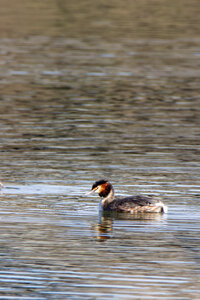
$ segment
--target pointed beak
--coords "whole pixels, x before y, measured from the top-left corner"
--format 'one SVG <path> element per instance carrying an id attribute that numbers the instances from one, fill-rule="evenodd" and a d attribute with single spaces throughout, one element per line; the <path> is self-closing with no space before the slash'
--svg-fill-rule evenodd
<path id="1" fill-rule="evenodd" d="M 95 188 L 90 191 L 86 193 L 85 194 L 85 195 L 89 195 L 94 193 L 97 189 L 98 188 Z"/>

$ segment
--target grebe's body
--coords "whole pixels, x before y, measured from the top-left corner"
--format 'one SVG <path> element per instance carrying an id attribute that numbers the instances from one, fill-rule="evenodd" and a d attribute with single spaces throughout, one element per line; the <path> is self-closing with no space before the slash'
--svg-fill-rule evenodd
<path id="1" fill-rule="evenodd" d="M 90 194 L 94 192 L 97 192 L 102 199 L 100 203 L 100 209 L 104 211 L 122 212 L 133 213 L 163 213 L 167 212 L 167 206 L 164 205 L 162 201 L 153 198 L 153 196 L 140 196 L 142 195 L 131 196 L 123 198 L 115 198 L 114 195 L 114 190 L 112 186 L 108 181 L 104 180 L 100 180 L 100 181 L 95 182 L 92 187 L 92 190 L 88 193 Z"/>

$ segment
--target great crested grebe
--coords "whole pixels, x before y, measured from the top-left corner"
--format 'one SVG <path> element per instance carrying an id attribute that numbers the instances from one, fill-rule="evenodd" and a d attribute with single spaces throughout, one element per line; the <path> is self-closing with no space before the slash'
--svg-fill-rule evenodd
<path id="1" fill-rule="evenodd" d="M 123 198 L 115 198 L 114 195 L 114 190 L 112 185 L 106 180 L 99 180 L 94 183 L 92 187 L 92 190 L 88 193 L 86 194 L 91 194 L 95 192 L 96 192 L 100 195 L 99 196 L 103 198 L 100 202 L 100 210 L 107 211 L 133 213 L 167 213 L 168 208 L 164 204 L 164 203 L 159 200 L 153 198 L 153 196 L 146 196 L 140 195 L 130 196 Z"/>

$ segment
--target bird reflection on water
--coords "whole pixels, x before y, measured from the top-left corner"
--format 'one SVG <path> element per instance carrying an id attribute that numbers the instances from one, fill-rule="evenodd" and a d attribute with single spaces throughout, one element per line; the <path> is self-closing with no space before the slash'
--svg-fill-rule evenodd
<path id="1" fill-rule="evenodd" d="M 124 213 L 108 212 L 100 211 L 99 214 L 99 222 L 93 228 L 96 233 L 97 240 L 101 242 L 105 241 L 111 238 L 112 236 L 113 229 L 113 225 L 114 221 L 126 220 L 127 221 L 134 221 L 138 222 L 138 223 L 134 225 L 138 225 L 140 221 L 146 222 L 146 223 L 150 224 L 154 224 L 163 222 L 167 218 L 167 214 L 143 213 L 128 214 Z"/>

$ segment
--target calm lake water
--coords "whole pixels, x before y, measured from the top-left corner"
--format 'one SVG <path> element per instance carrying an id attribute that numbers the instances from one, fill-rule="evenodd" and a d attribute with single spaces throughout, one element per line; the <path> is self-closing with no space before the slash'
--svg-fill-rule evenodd
<path id="1" fill-rule="evenodd" d="M 200 287 L 200 185 L 200 39 L 198 1 L 175 3 L 169 0 L 163 1 L 103 2 L 91 1 L 42 1 L 20 0 L 11 5 L 1 0 L 0 25 L 0 77 L 1 83 L 0 106 L 0 178 L 4 185 L 1 195 L 0 210 L 0 299 L 148 299 L 161 299 L 178 300 L 199 299 Z M 121 195 L 148 194 L 161 195 L 169 208 L 169 213 L 164 215 L 100 217 L 98 213 L 98 196 L 84 196 L 95 180 L 107 178 L 113 183 L 116 193 Z"/>

